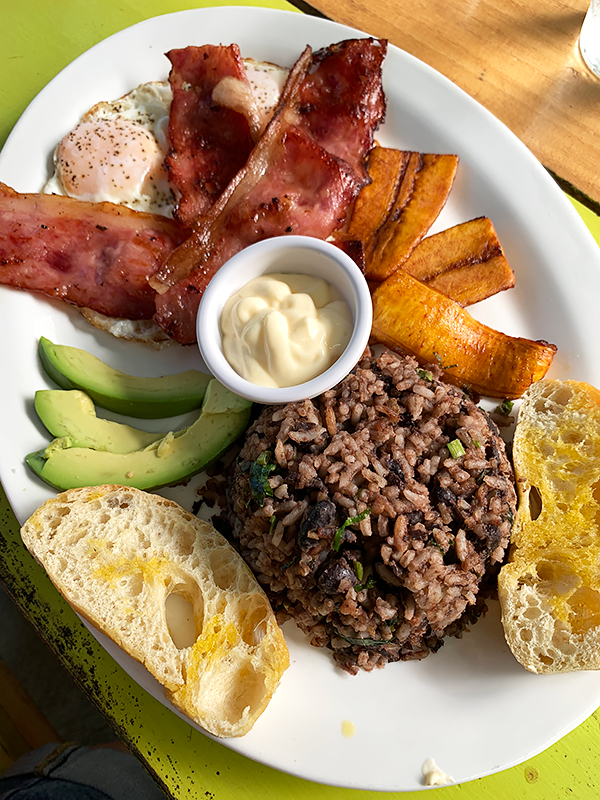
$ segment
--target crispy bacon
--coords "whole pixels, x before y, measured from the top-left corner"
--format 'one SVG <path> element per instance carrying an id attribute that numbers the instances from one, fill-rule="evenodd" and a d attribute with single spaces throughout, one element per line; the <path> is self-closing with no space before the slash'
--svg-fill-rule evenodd
<path id="1" fill-rule="evenodd" d="M 0 284 L 42 293 L 111 317 L 134 319 L 150 319 L 155 311 L 154 292 L 147 280 L 160 267 L 167 257 L 190 233 L 171 220 L 161 216 L 138 212 L 108 203 L 94 204 L 55 195 L 17 193 L 6 185 L 0 183 Z"/>
<path id="2" fill-rule="evenodd" d="M 310 136 L 330 153 L 346 161 L 361 175 L 366 174 L 365 158 L 373 146 L 373 133 L 385 116 L 386 104 L 381 79 L 381 71 L 387 48 L 387 40 L 363 38 L 343 41 L 322 49 L 313 55 L 311 70 L 304 78 L 295 97 L 291 100 L 291 105 L 298 118 L 296 124 L 308 132 Z"/>
<path id="3" fill-rule="evenodd" d="M 172 65 L 169 79 L 173 94 L 169 120 L 170 149 L 165 161 L 171 183 L 180 195 L 175 215 L 182 224 L 189 226 L 209 210 L 229 182 L 244 165 L 253 146 L 250 124 L 246 116 L 234 107 L 242 94 L 252 98 L 252 92 L 237 45 L 233 44 L 227 47 L 209 45 L 172 50 L 166 54 Z"/>
<path id="4" fill-rule="evenodd" d="M 195 266 L 189 277 L 176 283 L 165 293 L 156 297 L 156 314 L 154 319 L 169 336 L 182 343 L 192 343 L 196 340 L 195 328 L 196 314 L 201 295 L 218 268 L 233 255 L 252 243 L 283 233 L 305 235 L 325 238 L 344 221 L 344 210 L 357 193 L 357 176 L 344 162 L 329 155 L 301 130 L 294 127 L 285 127 L 280 136 L 272 137 L 269 150 L 269 169 L 261 174 L 246 173 L 244 181 L 239 184 L 240 196 L 234 193 L 211 230 L 207 257 L 201 265 L 197 263 L 195 243 L 177 249 L 178 259 L 189 259 Z"/>
<path id="5" fill-rule="evenodd" d="M 280 138 L 288 123 L 286 117 L 289 100 L 295 93 L 310 67 L 312 56 L 310 47 L 307 47 L 292 69 L 283 91 L 281 107 L 270 123 L 244 166 L 235 176 L 207 215 L 198 221 L 188 247 L 178 249 L 168 261 L 152 278 L 150 282 L 159 294 L 165 293 L 171 286 L 189 277 L 195 268 L 203 268 L 213 252 L 213 242 L 227 210 L 234 204 L 257 182 L 269 171 L 274 144 Z"/>
<path id="6" fill-rule="evenodd" d="M 346 209 L 369 178 L 363 163 L 373 141 L 373 133 L 386 111 L 381 86 L 381 67 L 387 44 L 382 40 L 362 39 L 336 45 L 315 54 L 307 47 L 291 72 L 277 112 L 243 168 L 231 182 L 211 211 L 200 223 L 188 241 L 174 252 L 165 265 L 150 281 L 158 293 L 155 320 L 171 337 L 182 343 L 195 342 L 195 318 L 201 295 L 213 274 L 227 259 L 250 244 L 269 237 L 295 233 L 325 238 L 344 223 Z M 374 103 L 374 110 L 366 110 L 369 103 Z"/>

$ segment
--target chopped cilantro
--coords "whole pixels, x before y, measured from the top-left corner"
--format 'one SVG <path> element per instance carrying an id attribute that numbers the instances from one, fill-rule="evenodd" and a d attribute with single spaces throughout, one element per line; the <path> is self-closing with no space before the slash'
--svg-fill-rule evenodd
<path id="1" fill-rule="evenodd" d="M 273 496 L 273 491 L 269 483 L 269 477 L 277 468 L 277 463 L 273 461 L 273 454 L 269 451 L 265 451 L 250 465 L 249 478 L 249 485 L 252 496 L 261 507 L 264 505 L 264 500 L 266 496 Z"/>
<path id="2" fill-rule="evenodd" d="M 436 352 L 434 352 L 434 354 L 435 358 L 439 365 L 441 369 L 445 370 L 454 368 L 458 366 L 457 364 L 453 364 L 445 366 L 443 364 L 442 358 L 440 354 Z"/>
<path id="3" fill-rule="evenodd" d="M 501 404 L 496 407 L 495 412 L 506 415 L 510 415 L 514 406 L 514 404 L 511 400 L 505 399 Z"/>
<path id="4" fill-rule="evenodd" d="M 362 563 L 358 561 L 354 561 L 353 564 L 354 570 L 358 581 L 362 581 L 363 575 L 364 575 L 364 571 Z"/>
<path id="5" fill-rule="evenodd" d="M 482 484 L 484 480 L 484 479 L 487 475 L 491 474 L 491 469 L 487 468 L 484 468 L 479 474 L 476 479 L 476 482 L 478 486 Z"/>
<path id="6" fill-rule="evenodd" d="M 359 514 L 352 517 L 348 517 L 340 527 L 336 531 L 332 546 L 333 551 L 338 551 L 341 545 L 344 530 L 351 525 L 359 523 L 369 516 L 371 509 L 370 507 Z"/>
<path id="7" fill-rule="evenodd" d="M 365 582 L 356 584 L 354 587 L 355 592 L 359 592 L 365 589 L 369 589 L 375 587 L 375 579 L 370 575 Z"/>
<path id="8" fill-rule="evenodd" d="M 433 376 L 432 372 L 428 370 L 418 369 L 417 368 L 417 373 L 420 378 L 429 382 L 433 381 Z"/>
<path id="9" fill-rule="evenodd" d="M 370 647 L 383 645 L 387 645 L 391 644 L 391 640 L 377 640 L 369 638 L 355 638 L 346 636 L 341 633 L 334 627 L 333 629 L 336 635 L 343 639 L 345 641 L 352 645 L 363 646 L 370 646 Z"/>
<path id="10" fill-rule="evenodd" d="M 275 514 L 273 514 L 270 518 L 270 522 L 269 535 L 272 535 L 276 525 L 277 520 Z"/>

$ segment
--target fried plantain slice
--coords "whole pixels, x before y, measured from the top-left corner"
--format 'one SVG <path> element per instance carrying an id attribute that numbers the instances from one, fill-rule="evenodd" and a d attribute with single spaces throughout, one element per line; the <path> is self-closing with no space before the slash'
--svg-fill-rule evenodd
<path id="1" fill-rule="evenodd" d="M 348 238 L 362 240 L 366 247 L 370 247 L 378 229 L 384 224 L 395 200 L 398 190 L 398 184 L 407 164 L 410 153 L 394 149 L 375 146 L 370 152 L 368 162 L 368 172 L 372 182 L 361 189 L 353 208 L 346 235 Z"/>
<path id="2" fill-rule="evenodd" d="M 423 239 L 443 208 L 453 184 L 458 164 L 458 156 L 431 154 L 403 151 L 402 168 L 395 200 L 384 222 L 372 237 L 367 249 L 367 278 L 382 282 L 403 265 L 419 242 Z"/>
<path id="3" fill-rule="evenodd" d="M 480 263 L 501 253 L 502 249 L 494 228 L 490 220 L 485 217 L 480 217 L 459 224 L 423 239 L 415 248 L 403 267 L 411 275 L 424 282 L 428 282 L 444 272 L 469 264 Z"/>
<path id="4" fill-rule="evenodd" d="M 463 307 L 471 305 L 515 286 L 515 276 L 503 253 L 499 255 L 479 263 L 466 264 L 441 274 L 427 283 L 428 286 L 445 295 Z"/>
<path id="5" fill-rule="evenodd" d="M 373 292 L 373 314 L 372 339 L 393 348 L 399 348 L 414 355 L 423 363 L 442 362 L 447 380 L 489 397 L 514 398 L 520 397 L 529 385 L 545 375 L 558 348 L 544 341 L 536 341 L 508 336 L 484 325 L 473 318 L 458 304 L 410 275 L 403 270 L 398 270 Z"/>
<path id="6" fill-rule="evenodd" d="M 515 282 L 514 274 L 505 257 L 493 225 L 487 217 L 479 217 L 425 238 L 418 244 L 402 267 L 405 271 L 464 306 L 478 302 L 500 291 L 513 287 Z"/>

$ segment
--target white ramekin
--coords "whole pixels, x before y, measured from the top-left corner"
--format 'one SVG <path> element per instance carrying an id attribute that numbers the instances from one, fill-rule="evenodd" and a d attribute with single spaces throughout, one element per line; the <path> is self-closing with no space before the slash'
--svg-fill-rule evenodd
<path id="1" fill-rule="evenodd" d="M 197 317 L 197 337 L 201 354 L 208 369 L 228 389 L 252 401 L 264 404 L 280 404 L 312 398 L 328 390 L 346 377 L 360 359 L 370 337 L 372 318 L 372 305 L 370 293 L 363 274 L 351 258 L 335 245 L 312 237 L 290 235 L 267 239 L 250 246 L 235 255 L 218 270 L 203 294 Z M 283 388 L 263 387 L 247 381 L 232 368 L 223 354 L 220 325 L 221 312 L 228 298 L 256 276 L 273 273 L 302 273 L 322 278 L 338 290 L 350 307 L 354 323 L 352 336 L 344 352 L 330 368 L 310 381 Z"/>

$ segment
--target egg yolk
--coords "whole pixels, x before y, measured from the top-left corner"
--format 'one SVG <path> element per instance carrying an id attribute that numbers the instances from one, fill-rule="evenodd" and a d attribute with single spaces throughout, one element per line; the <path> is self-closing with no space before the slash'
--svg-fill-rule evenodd
<path id="1" fill-rule="evenodd" d="M 134 202 L 141 195 L 151 193 L 153 182 L 163 179 L 163 155 L 154 136 L 143 127 L 122 119 L 112 119 L 81 123 L 61 141 L 57 151 L 57 172 L 66 193 L 81 200 L 120 203 Z"/>

